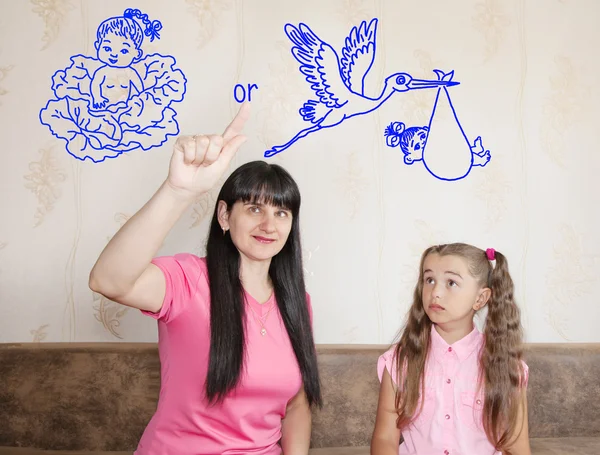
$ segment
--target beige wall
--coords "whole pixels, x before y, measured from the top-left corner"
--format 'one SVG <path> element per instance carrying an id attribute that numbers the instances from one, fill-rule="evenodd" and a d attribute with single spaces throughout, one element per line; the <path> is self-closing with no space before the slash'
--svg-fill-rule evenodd
<path id="1" fill-rule="evenodd" d="M 37 116 L 52 95 L 50 78 L 76 54 L 93 55 L 96 29 L 103 20 L 133 6 L 162 22 L 161 39 L 143 43 L 144 52 L 172 55 L 187 79 L 185 99 L 173 106 L 182 133 L 220 132 L 238 108 L 231 94 L 236 83 L 259 85 L 253 96 L 253 115 L 248 127 L 249 141 L 236 158 L 234 165 L 261 158 L 264 149 L 286 141 L 305 126 L 296 111 L 306 99 L 315 98 L 291 54 L 283 28 L 285 22 L 305 22 L 339 52 L 352 25 L 378 16 L 377 54 L 365 88 L 376 97 L 386 76 L 402 70 L 420 78 L 432 78 L 432 69 L 454 70 L 460 85 L 451 89 L 452 100 L 468 137 L 481 136 L 493 159 L 458 182 L 443 182 L 428 173 L 422 163 L 405 166 L 400 150 L 387 147 L 382 132 L 391 121 L 427 124 L 436 90 L 396 94 L 378 110 L 309 136 L 269 161 L 283 165 L 297 178 L 303 193 L 302 222 L 307 281 L 314 302 L 316 339 L 321 343 L 387 343 L 392 339 L 409 304 L 420 252 L 431 243 L 463 241 L 498 249 L 508 256 L 523 314 L 528 342 L 600 341 L 598 300 L 600 244 L 598 122 L 600 108 L 598 56 L 600 3 L 595 0 L 480 0 L 374 1 L 189 0 L 150 1 L 0 0 L 0 341 L 156 341 L 155 322 L 93 294 L 87 287 L 88 272 L 110 236 L 148 199 L 166 175 L 173 137 L 162 147 L 127 153 L 99 164 L 74 159 Z M 195 203 L 167 239 L 159 254 L 189 251 L 201 254 L 214 194 Z"/>

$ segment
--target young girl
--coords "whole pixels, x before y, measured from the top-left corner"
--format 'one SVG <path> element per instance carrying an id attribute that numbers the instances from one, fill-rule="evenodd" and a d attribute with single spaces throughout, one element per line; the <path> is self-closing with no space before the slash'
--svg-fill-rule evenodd
<path id="1" fill-rule="evenodd" d="M 526 389 L 529 369 L 522 359 L 522 331 L 519 310 L 514 300 L 514 288 L 505 256 L 491 249 L 484 251 L 468 244 L 456 243 L 430 247 L 422 255 L 418 280 L 406 325 L 399 342 L 380 357 L 377 366 L 381 386 L 376 421 L 371 444 L 371 455 L 417 454 L 422 455 L 484 455 L 500 454 L 529 455 Z M 473 324 L 474 315 L 487 305 L 488 312 L 483 334 Z"/>
<path id="2" fill-rule="evenodd" d="M 239 167 L 226 180 L 219 194 L 208 236 L 206 257 L 201 258 L 189 253 L 154 257 L 167 234 L 186 209 L 221 178 L 237 149 L 245 139 L 240 132 L 248 116 L 245 103 L 223 136 L 182 136 L 177 139 L 167 179 L 155 194 L 115 235 L 100 256 L 90 275 L 90 287 L 116 302 L 136 308 L 158 321 L 159 350 L 161 365 L 161 386 L 158 406 L 137 447 L 136 455 L 200 455 L 205 454 L 308 455 L 311 431 L 311 405 L 321 405 L 321 393 L 311 325 L 311 305 L 304 286 L 299 223 L 300 192 L 292 177 L 280 166 L 254 161 Z"/>

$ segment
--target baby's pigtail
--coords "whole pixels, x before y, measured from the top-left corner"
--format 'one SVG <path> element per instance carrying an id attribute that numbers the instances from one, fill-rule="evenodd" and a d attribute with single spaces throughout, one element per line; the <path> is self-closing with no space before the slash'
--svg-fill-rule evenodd
<path id="1" fill-rule="evenodd" d="M 151 42 L 156 38 L 160 39 L 159 31 L 162 29 L 162 24 L 159 20 L 150 21 L 147 14 L 142 13 L 139 9 L 128 8 L 124 12 L 123 16 L 127 18 L 136 18 L 142 21 L 145 27 L 144 34 L 149 37 Z"/>

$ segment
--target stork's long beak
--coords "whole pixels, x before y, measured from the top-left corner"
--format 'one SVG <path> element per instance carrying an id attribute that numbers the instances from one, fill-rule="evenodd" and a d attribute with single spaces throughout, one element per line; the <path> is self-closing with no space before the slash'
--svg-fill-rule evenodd
<path id="1" fill-rule="evenodd" d="M 459 82 L 451 81 L 438 81 L 430 80 L 412 79 L 407 85 L 408 88 L 412 90 L 413 89 L 434 88 L 436 87 L 445 86 L 447 87 L 461 84 Z"/>

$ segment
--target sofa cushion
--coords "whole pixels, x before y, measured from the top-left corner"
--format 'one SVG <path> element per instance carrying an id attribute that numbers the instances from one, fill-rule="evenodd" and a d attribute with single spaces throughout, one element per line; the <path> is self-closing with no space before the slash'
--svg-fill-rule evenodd
<path id="1" fill-rule="evenodd" d="M 525 355 L 529 368 L 530 377 L 528 391 L 528 405 L 530 436 L 534 438 L 591 437 L 600 437 L 600 380 L 600 343 L 588 344 L 566 343 L 562 344 L 526 344 Z"/>
<path id="2" fill-rule="evenodd" d="M 600 438 L 590 438 L 582 437 L 580 438 L 535 438 L 530 441 L 532 451 L 532 455 L 596 455 L 600 454 Z M 365 447 L 343 448 L 327 448 L 311 449 L 309 455 L 370 455 L 370 448 L 366 445 Z"/>
<path id="3" fill-rule="evenodd" d="M 524 356 L 529 368 L 528 405 L 529 413 L 529 430 L 531 438 L 600 437 L 600 380 L 600 343 L 590 344 L 566 344 L 526 344 Z M 320 345 L 318 352 L 323 384 L 324 407 L 314 416 L 313 447 L 368 446 L 374 426 L 379 387 L 375 366 L 377 358 L 386 346 L 360 346 L 356 345 L 330 346 Z"/>
<path id="4" fill-rule="evenodd" d="M 323 448 L 319 448 L 309 450 L 309 455 L 370 455 L 370 446 L 362 446 L 360 447 L 343 447 Z"/>
<path id="5" fill-rule="evenodd" d="M 67 343 L 4 345 L 0 348 L 0 375 L 3 385 L 0 389 L 0 446 L 17 446 L 61 450 L 82 450 L 103 451 L 134 450 L 143 431 L 156 407 L 160 384 L 160 367 L 156 344 L 116 343 L 98 343 L 84 345 Z"/>
<path id="6" fill-rule="evenodd" d="M 370 347 L 334 346 L 319 349 L 318 359 L 323 387 L 323 407 L 321 411 L 315 412 L 313 417 L 312 446 L 316 448 L 323 447 L 336 447 L 369 446 L 374 426 L 378 399 L 379 383 L 376 371 L 377 358 L 385 349 L 374 349 Z"/>
<path id="7" fill-rule="evenodd" d="M 583 438 L 537 438 L 531 439 L 531 443 L 532 455 L 596 455 L 600 454 L 600 438 Z M 132 452 L 107 452 L 69 451 L 47 451 L 35 449 L 9 448 L 4 448 L 0 447 L 0 455 L 132 455 Z M 310 450 L 308 455 L 370 455 L 370 450 L 369 446 L 362 447 L 349 447 L 315 448 Z"/>
<path id="8" fill-rule="evenodd" d="M 132 452 L 155 409 L 160 388 L 160 366 L 156 343 L 26 343 L 22 344 L 0 344 L 0 375 L 3 385 L 0 389 L 0 446 L 37 447 L 43 449 L 84 451 L 121 451 Z M 526 345 L 525 356 L 530 370 L 529 391 L 529 424 L 531 438 L 579 438 L 572 441 L 583 441 L 600 436 L 600 382 L 600 344 L 562 344 L 558 345 Z M 376 371 L 377 358 L 387 346 L 331 346 L 321 345 L 317 347 L 322 378 L 324 407 L 313 414 L 312 447 L 368 447 L 373 429 L 379 388 Z"/>
<path id="9" fill-rule="evenodd" d="M 61 451 L 26 448 L 0 447 L 0 455 L 132 455 L 132 451 L 116 451 L 112 452 L 108 451 Z"/>
<path id="10" fill-rule="evenodd" d="M 121 452 L 123 451 L 115 452 L 95 451 L 91 452 L 87 451 L 60 451 L 20 448 L 0 447 L 0 455 L 132 455 L 132 451 Z M 309 455 L 369 455 L 370 449 L 369 447 L 363 447 L 349 448 L 330 448 L 312 449 L 309 451 Z"/>
<path id="11" fill-rule="evenodd" d="M 535 438 L 530 440 L 530 443 L 533 455 L 596 455 L 600 454 L 600 437 L 567 437 L 563 438 Z"/>

